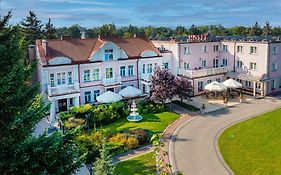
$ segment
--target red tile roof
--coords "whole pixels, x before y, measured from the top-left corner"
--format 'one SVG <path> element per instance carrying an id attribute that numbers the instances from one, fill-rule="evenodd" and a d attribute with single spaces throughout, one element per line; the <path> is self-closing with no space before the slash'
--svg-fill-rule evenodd
<path id="1" fill-rule="evenodd" d="M 153 45 L 151 41 L 145 37 L 136 37 L 125 39 L 118 37 L 101 37 L 103 38 L 83 39 L 54 39 L 48 40 L 48 53 L 46 54 L 42 44 L 42 40 L 37 40 L 36 43 L 41 59 L 48 61 L 49 60 L 55 57 L 66 57 L 70 58 L 74 62 L 88 62 L 90 57 L 93 52 L 97 50 L 106 42 L 112 42 L 122 49 L 126 52 L 129 58 L 134 58 L 139 57 L 144 51 L 149 50 L 156 52 L 158 55 L 160 54 L 157 48 Z"/>

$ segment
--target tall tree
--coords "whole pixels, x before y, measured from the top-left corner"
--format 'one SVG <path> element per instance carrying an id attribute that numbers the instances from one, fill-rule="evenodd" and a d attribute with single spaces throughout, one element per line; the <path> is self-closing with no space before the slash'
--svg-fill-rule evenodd
<path id="1" fill-rule="evenodd" d="M 154 71 L 154 73 L 152 77 L 151 76 L 151 80 L 150 99 L 153 101 L 157 103 L 159 103 L 159 102 L 163 104 L 167 101 L 166 100 L 170 99 L 173 97 L 175 89 L 174 82 L 175 77 L 172 73 L 167 70 L 161 70 L 158 66 Z"/>
<path id="2" fill-rule="evenodd" d="M 175 84 L 176 86 L 175 95 L 176 93 L 179 99 L 180 97 L 181 101 L 186 100 L 188 100 L 189 101 L 194 94 L 194 90 L 192 86 L 190 81 L 186 78 L 182 77 L 179 77 L 175 78 Z"/>
<path id="3" fill-rule="evenodd" d="M 194 35 L 196 35 L 203 34 L 199 28 L 193 24 L 192 25 L 188 30 L 189 34 Z"/>
<path id="4" fill-rule="evenodd" d="M 254 26 L 251 27 L 249 34 L 251 36 L 260 36 L 262 33 L 262 29 L 258 23 L 257 21 L 254 25 Z"/>
<path id="5" fill-rule="evenodd" d="M 175 30 L 175 36 L 182 36 L 186 35 L 187 31 L 185 27 L 183 26 L 177 26 Z"/>
<path id="6" fill-rule="evenodd" d="M 42 29 L 43 25 L 41 21 L 42 20 L 39 20 L 34 12 L 30 11 L 29 12 L 29 16 L 27 16 L 25 20 L 24 18 L 22 22 L 21 21 L 21 26 L 23 30 L 22 30 L 26 39 L 26 42 L 28 45 L 33 44 L 34 46 L 36 38 L 37 39 L 39 39 L 43 37 L 43 31 Z"/>
<path id="7" fill-rule="evenodd" d="M 49 17 L 48 22 L 45 26 L 44 31 L 44 35 L 46 39 L 55 39 L 56 37 L 55 33 L 56 35 L 56 30 L 52 23 L 51 24 L 51 20 Z"/>
<path id="8" fill-rule="evenodd" d="M 269 22 L 266 22 L 266 23 L 263 29 L 263 34 L 261 35 L 268 36 L 272 35 L 272 27 L 271 27 Z"/>
<path id="9" fill-rule="evenodd" d="M 58 133 L 48 136 L 44 134 L 38 137 L 31 136 L 34 127 L 44 116 L 49 107 L 43 104 L 41 97 L 38 92 L 38 84 L 34 86 L 30 84 L 32 71 L 35 65 L 30 65 L 24 64 L 27 55 L 23 37 L 18 26 L 11 27 L 7 24 L 11 17 L 10 11 L 7 15 L 0 19 L 0 65 L 3 65 L 0 71 L 0 131 L 0 174 L 69 174 L 73 172 L 80 166 L 81 162 L 74 146 L 68 140 L 66 136 L 62 136 Z"/>
<path id="10" fill-rule="evenodd" d="M 105 24 L 100 27 L 99 28 L 99 35 L 104 36 L 113 36 L 117 35 L 117 30 L 115 24 Z"/>
<path id="11" fill-rule="evenodd" d="M 106 146 L 106 141 L 104 140 L 103 142 L 102 149 L 100 149 L 100 158 L 97 158 L 97 159 L 94 164 L 94 175 L 114 175 L 115 173 L 114 174 L 115 165 L 113 163 L 111 156 L 109 155 L 109 151 L 107 147 Z"/>

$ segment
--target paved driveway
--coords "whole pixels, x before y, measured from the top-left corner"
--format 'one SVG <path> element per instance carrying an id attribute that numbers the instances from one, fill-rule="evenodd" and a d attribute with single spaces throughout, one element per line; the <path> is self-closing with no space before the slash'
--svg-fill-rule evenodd
<path id="1" fill-rule="evenodd" d="M 232 174 L 225 166 L 219 157 L 220 155 L 216 150 L 217 141 L 216 141 L 219 134 L 223 129 L 230 125 L 234 123 L 265 112 L 281 107 L 281 99 L 267 98 L 266 99 L 254 100 L 248 103 L 243 104 L 239 105 L 226 109 L 214 112 L 209 114 L 205 116 L 200 116 L 194 119 L 181 127 L 178 131 L 174 137 L 174 140 L 170 144 L 170 149 L 169 153 L 171 161 L 174 171 L 179 170 L 185 174 L 192 175 L 227 175 Z"/>

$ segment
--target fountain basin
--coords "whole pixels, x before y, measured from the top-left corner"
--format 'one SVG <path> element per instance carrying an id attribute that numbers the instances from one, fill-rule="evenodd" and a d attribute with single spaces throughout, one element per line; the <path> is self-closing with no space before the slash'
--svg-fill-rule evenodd
<path id="1" fill-rule="evenodd" d="M 130 122 L 137 122 L 142 120 L 143 118 L 143 117 L 139 115 L 133 116 L 131 116 L 131 115 L 127 117 L 127 120 Z"/>

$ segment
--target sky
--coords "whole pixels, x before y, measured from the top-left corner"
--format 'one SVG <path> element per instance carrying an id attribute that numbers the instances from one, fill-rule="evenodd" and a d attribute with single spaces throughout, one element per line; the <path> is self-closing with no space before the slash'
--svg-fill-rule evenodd
<path id="1" fill-rule="evenodd" d="M 12 10 L 13 17 L 11 21 L 15 25 L 28 15 L 28 11 L 34 11 L 41 20 L 46 23 L 49 17 L 52 19 L 52 23 L 57 27 L 68 26 L 75 24 L 88 28 L 95 27 L 105 24 L 113 23 L 117 26 L 127 26 L 130 24 L 137 26 L 156 26 L 175 27 L 179 25 L 187 27 L 193 24 L 198 25 L 205 25 L 220 24 L 227 26 L 243 25 L 248 26 L 253 25 L 256 21 L 263 25 L 268 20 L 272 26 L 281 26 L 281 0 L 198 0 L 112 0 L 1 0 L 1 8 L 0 15 L 5 14 L 8 10 Z"/>

